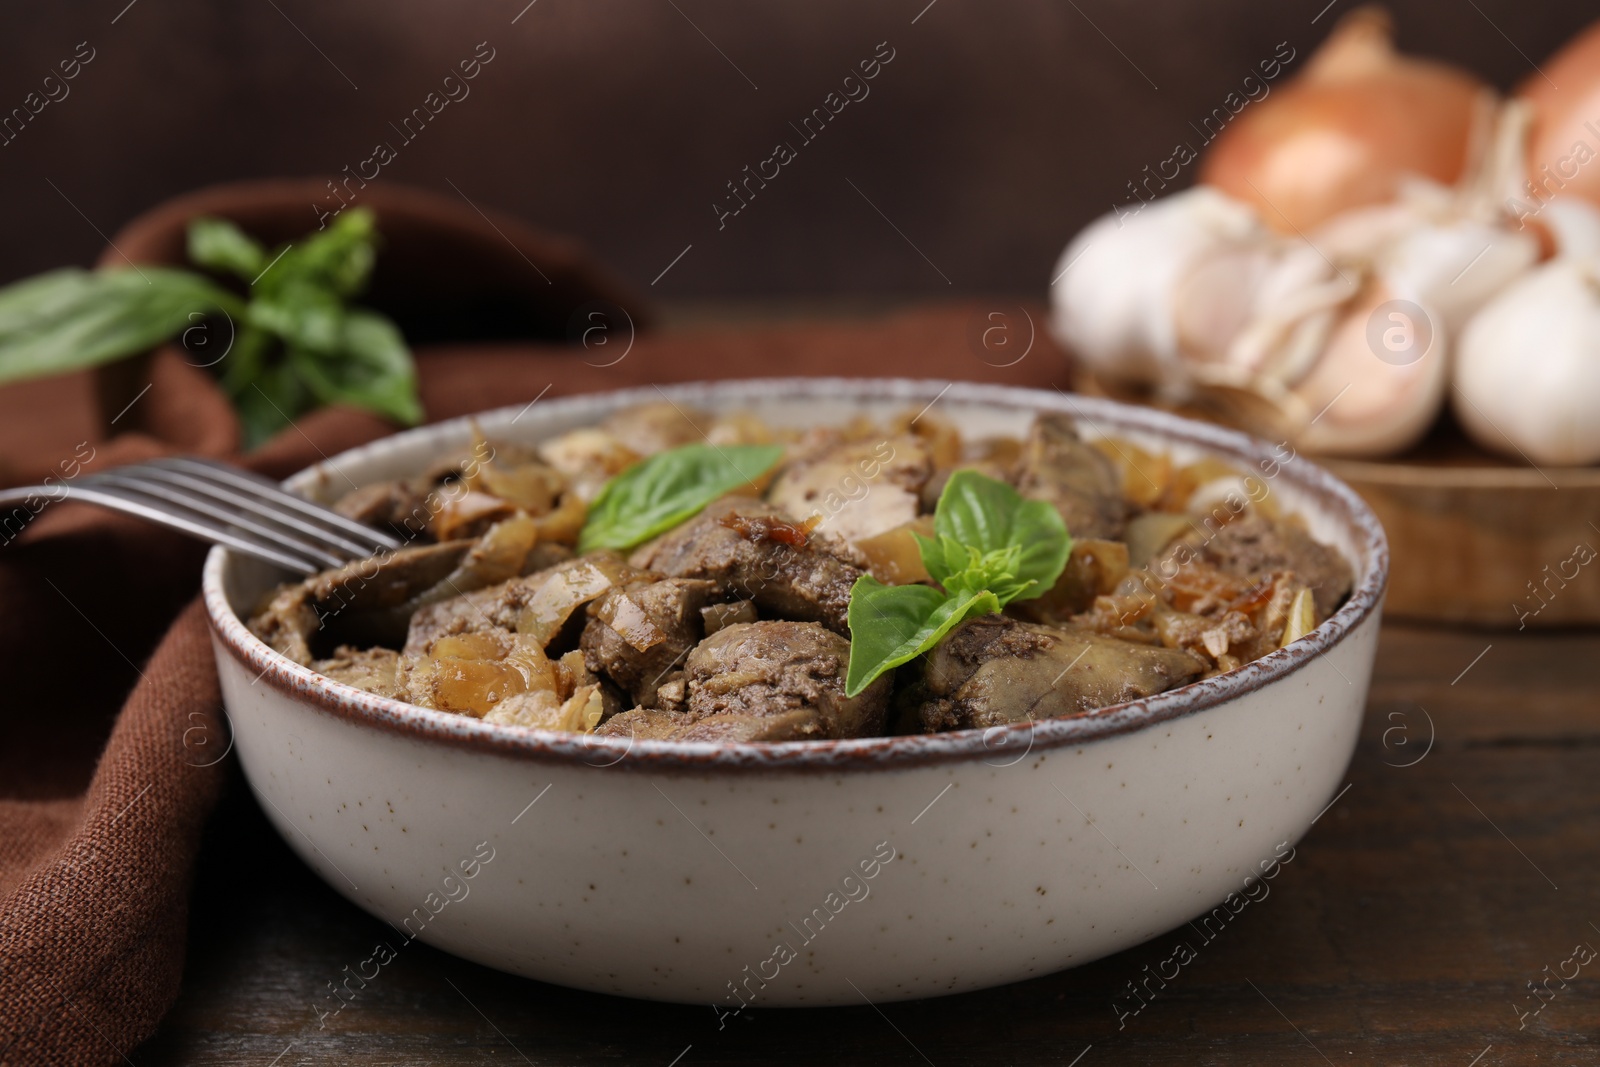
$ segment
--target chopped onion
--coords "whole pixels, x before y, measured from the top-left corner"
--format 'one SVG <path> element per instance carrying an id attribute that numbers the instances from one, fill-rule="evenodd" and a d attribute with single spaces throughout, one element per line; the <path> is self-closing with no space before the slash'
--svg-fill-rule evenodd
<path id="1" fill-rule="evenodd" d="M 885 584 L 900 585 L 929 581 L 930 577 L 922 561 L 921 551 L 915 535 L 931 538 L 934 534 L 932 516 L 923 516 L 879 534 L 857 540 L 852 544 L 868 561 L 868 569 L 872 576 Z"/>
<path id="2" fill-rule="evenodd" d="M 489 524 L 510 516 L 516 509 L 501 497 L 478 491 L 461 492 L 459 487 L 449 487 L 435 495 L 438 504 L 430 523 L 435 538 L 442 542 L 476 535 Z"/>
<path id="3" fill-rule="evenodd" d="M 656 627 L 641 606 L 624 592 L 620 591 L 607 599 L 591 613 L 608 625 L 628 644 L 639 652 L 643 652 L 667 640 L 667 636 Z"/>
<path id="4" fill-rule="evenodd" d="M 1280 646 L 1284 647 L 1311 632 L 1316 626 L 1315 603 L 1312 591 L 1308 588 L 1301 588 L 1297 593 L 1290 607 Z"/>
<path id="5" fill-rule="evenodd" d="M 548 644 L 562 628 L 576 609 L 600 596 L 633 573 L 619 558 L 600 555 L 580 558 L 559 566 L 546 579 L 522 611 L 516 626 L 518 633 L 533 636 L 542 645 Z"/>

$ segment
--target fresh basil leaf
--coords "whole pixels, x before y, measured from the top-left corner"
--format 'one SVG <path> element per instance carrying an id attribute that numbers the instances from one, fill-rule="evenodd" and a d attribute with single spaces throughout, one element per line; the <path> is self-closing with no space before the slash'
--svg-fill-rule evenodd
<path id="1" fill-rule="evenodd" d="M 149 266 L 96 272 L 57 271 L 0 290 L 0 383 L 94 366 L 146 350 L 176 335 L 205 316 L 219 312 L 243 315 L 243 304 L 238 298 L 201 276 L 179 270 Z"/>
<path id="2" fill-rule="evenodd" d="M 368 410 L 409 426 L 421 422 L 424 414 L 416 394 L 416 374 L 411 355 L 398 329 L 386 318 L 372 311 L 349 311 L 342 316 L 340 341 L 333 352 L 320 352 L 298 347 L 290 348 L 290 361 L 317 401 L 323 404 L 343 404 Z"/>
<path id="3" fill-rule="evenodd" d="M 956 572 L 952 550 L 942 544 L 947 540 L 977 551 L 981 557 L 1016 547 L 1020 553 L 1011 574 L 1018 582 L 1029 583 L 1006 599 L 1031 599 L 1050 589 L 1063 570 L 1071 548 L 1071 539 L 1058 511 L 1047 502 L 1023 498 L 1013 487 L 969 469 L 953 473 L 941 494 L 935 513 L 935 529 L 942 547 L 933 560 L 948 577 Z M 931 575 L 944 584 L 925 554 L 924 563 Z M 919 540 L 926 553 L 927 541 Z"/>
<path id="4" fill-rule="evenodd" d="M 0 288 L 0 339 L 15 334 L 37 323 L 50 320 L 82 299 L 87 290 L 93 285 L 92 273 L 78 268 L 66 268 L 49 272 Z"/>
<path id="5" fill-rule="evenodd" d="M 248 283 L 254 281 L 268 264 L 267 254 L 260 244 L 245 234 L 233 223 L 223 219 L 200 217 L 191 221 L 187 230 L 187 256 L 193 263 L 214 271 L 232 273 Z"/>
<path id="6" fill-rule="evenodd" d="M 246 322 L 280 337 L 288 347 L 298 347 L 329 354 L 337 352 L 344 342 L 346 309 L 340 298 L 327 289 L 297 282 L 291 286 L 255 296 L 249 303 Z"/>
<path id="7" fill-rule="evenodd" d="M 699 513 L 707 504 L 759 478 L 782 458 L 783 448 L 777 445 L 731 445 L 689 444 L 658 453 L 609 480 L 592 504 L 577 547 L 580 553 L 597 548 L 628 549 L 678 525 Z"/>
<path id="8" fill-rule="evenodd" d="M 241 421 L 246 448 L 253 448 L 291 424 L 296 416 L 313 407 L 314 401 L 309 390 L 289 362 L 281 362 L 263 370 L 234 397 L 235 407 Z"/>
<path id="9" fill-rule="evenodd" d="M 932 539 L 912 530 L 912 534 L 918 545 L 924 566 L 933 580 L 942 585 L 954 574 L 966 568 L 970 561 L 971 554 L 965 547 L 947 535 L 937 535 Z"/>
<path id="10" fill-rule="evenodd" d="M 1003 606 L 1037 583 L 1033 580 L 1017 578 L 1016 571 L 1021 555 L 1021 546 L 1012 546 L 1007 549 L 994 551 L 978 556 L 974 550 L 972 564 L 948 577 L 942 583 L 948 595 L 958 596 L 977 591 L 987 590 L 994 593 Z"/>
<path id="11" fill-rule="evenodd" d="M 262 373 L 269 364 L 269 357 L 277 343 L 275 336 L 247 322 L 239 327 L 232 346 L 216 365 L 224 391 L 236 401 Z"/>
<path id="12" fill-rule="evenodd" d="M 846 681 L 846 696 L 855 697 L 885 672 L 907 662 L 937 645 L 951 629 L 966 619 L 1000 611 L 1000 604 L 993 593 L 983 589 L 949 597 L 925 585 L 887 586 L 864 574 L 852 587 L 848 611 L 851 645 Z"/>
<path id="13" fill-rule="evenodd" d="M 339 297 L 352 297 L 364 288 L 375 262 L 377 237 L 375 218 L 370 210 L 352 209 L 341 213 L 328 228 L 286 246 L 257 284 L 256 295 L 266 297 L 298 286 L 326 290 Z"/>

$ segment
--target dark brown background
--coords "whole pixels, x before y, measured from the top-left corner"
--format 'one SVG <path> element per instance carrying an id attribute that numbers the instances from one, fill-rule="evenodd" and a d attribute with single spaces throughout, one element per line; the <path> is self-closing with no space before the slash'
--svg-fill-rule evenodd
<path id="1" fill-rule="evenodd" d="M 1353 0 L 1339 0 L 1312 25 L 1327 0 L 1037 0 L 1004 4 L 915 0 L 757 4 L 712 0 L 539 0 L 512 26 L 527 0 L 315 4 L 302 0 L 135 0 L 98 0 L 83 4 L 8 4 L 0 15 L 0 111 L 9 111 L 85 39 L 98 56 L 0 155 L 0 282 L 67 262 L 89 263 L 120 224 L 161 199 L 205 184 L 253 176 L 332 174 L 367 157 L 378 140 L 395 140 L 401 155 L 379 177 L 454 192 L 580 238 L 643 289 L 690 243 L 694 247 L 651 292 L 666 297 L 846 294 L 1042 293 L 1054 258 L 1078 227 L 1128 194 L 1124 183 L 1158 160 L 1283 40 L 1298 51 L 1293 71 Z M 1513 84 L 1597 12 L 1585 0 L 1406 0 L 1394 3 L 1403 46 L 1466 64 L 1502 87 Z M 779 139 L 885 39 L 898 51 L 861 103 L 852 104 L 721 233 L 711 206 L 742 167 L 765 158 Z M 498 51 L 462 102 L 449 105 L 412 144 L 401 146 L 390 129 L 483 40 Z M 935 265 L 925 262 L 848 184 L 852 181 Z"/>

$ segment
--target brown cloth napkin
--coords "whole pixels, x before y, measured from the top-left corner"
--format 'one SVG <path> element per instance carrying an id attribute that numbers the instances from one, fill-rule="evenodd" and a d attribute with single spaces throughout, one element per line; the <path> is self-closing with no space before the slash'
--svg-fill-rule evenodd
<path id="1" fill-rule="evenodd" d="M 179 991 L 189 894 L 200 831 L 222 785 L 226 740 L 204 614 L 193 601 L 203 547 L 135 521 L 69 504 L 53 506 L 17 541 L 0 547 L 0 665 L 9 684 L 0 715 L 0 1064 L 117 1063 L 153 1031 Z M 1065 361 L 1042 334 L 1043 309 L 999 303 L 939 306 L 873 319 L 609 338 L 604 349 L 529 343 L 459 344 L 417 350 L 424 406 L 434 419 L 570 393 L 693 379 L 787 375 L 904 376 L 1050 387 L 1067 382 Z M 331 409 L 310 414 L 247 458 L 246 465 L 278 477 L 392 430 L 384 421 L 359 412 Z M 186 431 L 154 422 L 118 460 L 164 451 Z"/>

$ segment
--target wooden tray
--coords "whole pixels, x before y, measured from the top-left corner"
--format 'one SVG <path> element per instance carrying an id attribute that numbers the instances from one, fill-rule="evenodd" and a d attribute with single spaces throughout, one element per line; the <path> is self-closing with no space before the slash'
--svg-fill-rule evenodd
<path id="1" fill-rule="evenodd" d="M 1518 629 L 1600 623 L 1600 468 L 1558 468 L 1509 463 L 1474 446 L 1447 418 L 1413 451 L 1389 461 L 1318 460 L 1353 486 L 1376 511 L 1390 538 L 1393 560 L 1386 612 L 1392 616 Z"/>

